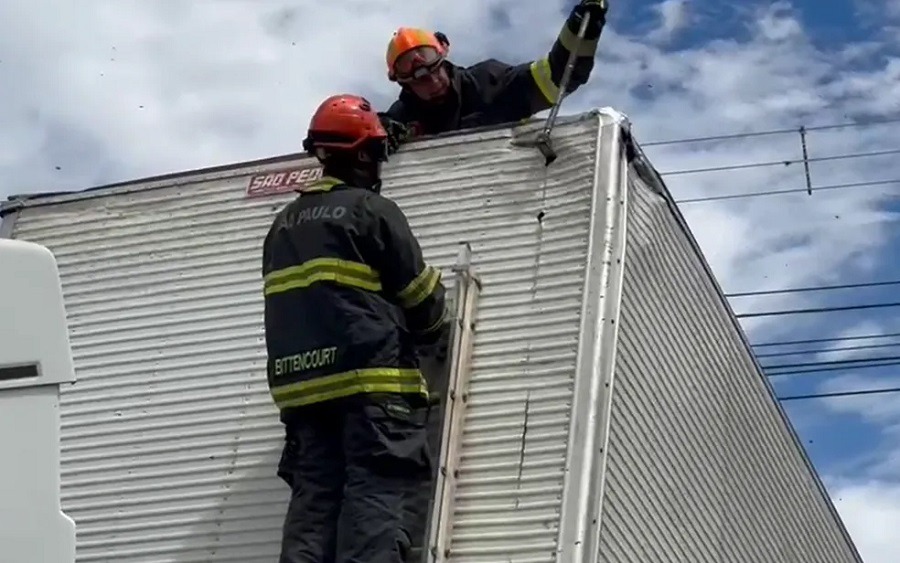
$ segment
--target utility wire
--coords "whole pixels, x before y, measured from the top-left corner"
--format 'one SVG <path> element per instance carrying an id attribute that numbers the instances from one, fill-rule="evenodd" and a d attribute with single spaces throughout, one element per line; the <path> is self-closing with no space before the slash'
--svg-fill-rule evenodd
<path id="1" fill-rule="evenodd" d="M 818 162 L 888 155 L 900 153 L 900 148 L 883 150 L 818 157 L 806 157 L 798 159 L 761 162 L 713 167 L 678 170 L 660 173 L 661 176 L 678 175 L 708 172 L 733 170 L 796 164 L 807 165 L 811 162 Z M 891 123 L 900 123 L 900 118 L 886 120 L 855 123 L 849 123 L 775 130 L 678 139 L 645 143 L 641 146 L 666 145 L 684 143 L 757 137 L 771 135 L 794 133 L 804 134 L 811 131 L 880 125 Z M 740 194 L 732 194 L 680 199 L 676 203 L 694 203 L 789 194 L 790 193 L 847 189 L 869 186 L 886 185 L 900 183 L 900 179 L 869 181 L 817 186 L 808 186 L 801 188 L 770 190 Z"/>
<path id="2" fill-rule="evenodd" d="M 859 396 L 892 393 L 900 392 L 900 387 L 895 387 L 891 388 L 873 389 L 851 391 L 797 395 L 781 397 L 777 398 L 781 401 L 804 400 L 822 398 L 840 397 Z"/>
<path id="3" fill-rule="evenodd" d="M 656 146 L 726 140 L 778 135 L 805 132 L 830 130 L 848 128 L 858 128 L 878 126 L 887 124 L 900 123 L 900 118 L 892 118 L 894 119 L 874 120 L 828 124 L 817 126 L 800 126 L 793 128 L 776 129 L 751 132 L 717 135 L 688 138 L 681 138 L 641 143 L 641 146 Z"/>
<path id="4" fill-rule="evenodd" d="M 845 128 L 877 126 L 892 123 L 900 123 L 900 118 L 816 126 L 689 138 L 684 138 L 643 143 L 643 147 L 738 139 L 796 133 L 801 135 L 806 132 Z M 673 175 L 743 169 L 790 164 L 896 154 L 900 150 L 891 150 L 784 161 L 762 162 L 738 165 L 672 171 L 660 175 Z M 788 401 L 895 393 L 900 392 L 900 387 L 889 388 L 807 394 L 779 397 L 779 401 Z M 766 347 L 898 337 L 900 333 L 893 333 L 758 343 L 753 347 Z M 747 193 L 680 199 L 675 203 L 690 203 L 780 195 L 798 192 L 810 192 L 808 188 L 771 190 Z M 871 287 L 900 284 L 900 281 L 859 284 L 847 284 L 839 286 L 803 288 L 737 293 L 727 297 L 778 294 L 859 287 Z M 892 307 L 900 304 L 876 304 L 872 305 L 845 307 L 835 307 L 737 315 L 741 318 L 776 315 L 809 313 L 879 307 Z M 826 185 L 812 188 L 817 191 L 845 189 L 900 183 L 898 179 Z M 896 360 L 864 366 L 843 366 L 770 374 L 770 376 L 890 366 L 900 364 Z M 896 344 L 834 348 L 823 352 L 845 350 L 896 346 Z M 814 351 L 774 354 L 761 354 L 756 357 L 810 353 Z M 770 367 L 800 367 L 804 364 L 782 364 Z M 883 360 L 887 358 L 875 358 L 868 361 Z M 808 364 L 823 365 L 823 361 Z"/>
<path id="5" fill-rule="evenodd" d="M 735 194 L 689 198 L 674 200 L 678 204 L 707 202 L 725 200 L 781 195 L 792 193 L 809 193 L 809 188 L 804 187 L 802 188 L 797 188 L 773 190 Z M 900 179 L 892 179 L 890 180 L 867 181 L 817 186 L 813 186 L 811 191 L 822 191 L 848 189 L 873 186 L 896 184 L 900 183 Z"/>
<path id="6" fill-rule="evenodd" d="M 845 371 L 849 371 L 882 367 L 900 366 L 900 361 L 891 361 L 882 363 L 866 365 L 839 366 L 825 367 L 819 367 L 771 373 L 764 373 L 767 377 L 790 376 L 819 373 L 822 372 Z"/>
<path id="7" fill-rule="evenodd" d="M 871 287 L 877 287 L 895 285 L 900 285 L 900 280 L 891 280 L 887 281 L 858 283 L 833 285 L 809 286 L 805 287 L 755 291 L 732 293 L 726 294 L 725 297 L 731 298 L 768 295 L 796 293 L 816 291 L 821 291 L 843 289 Z"/>
<path id="8" fill-rule="evenodd" d="M 778 364 L 762 366 L 764 370 L 791 368 L 813 367 L 820 366 L 833 366 L 863 364 L 867 362 L 880 361 L 885 361 L 900 362 L 900 356 L 883 356 L 885 357 L 863 358 L 840 360 L 835 360 L 812 362 L 805 362 L 785 364 Z"/>
<path id="9" fill-rule="evenodd" d="M 812 157 L 789 160 L 765 161 L 743 164 L 678 170 L 660 173 L 661 176 L 669 176 L 732 170 L 740 170 L 754 168 L 777 166 L 787 166 L 793 164 L 851 159 L 867 157 L 900 154 L 900 149 L 887 149 L 878 151 L 871 151 L 860 153 L 852 153 L 819 157 Z"/>
<path id="10" fill-rule="evenodd" d="M 861 340 L 873 340 L 878 339 L 900 337 L 900 332 L 896 333 L 872 334 L 849 336 L 808 339 L 788 341 L 782 341 L 766 342 L 751 344 L 751 347 L 757 348 L 779 346 L 786 346 L 802 344 L 808 344 L 832 342 L 850 341 Z"/>
<path id="11" fill-rule="evenodd" d="M 863 350 L 885 348 L 893 348 L 900 347 L 900 342 L 896 343 L 873 345 L 848 346 L 844 347 L 826 348 L 808 350 L 804 350 L 788 352 L 782 352 L 755 354 L 755 358 L 774 357 L 779 357 L 799 355 L 822 354 L 844 351 Z"/>
<path id="12" fill-rule="evenodd" d="M 900 307 L 900 302 L 891 302 L 887 303 L 878 303 L 842 306 L 823 307 L 815 308 L 769 311 L 746 313 L 734 315 L 738 318 L 754 318 L 772 316 L 781 316 L 799 314 L 809 314 L 830 312 L 884 308 Z"/>

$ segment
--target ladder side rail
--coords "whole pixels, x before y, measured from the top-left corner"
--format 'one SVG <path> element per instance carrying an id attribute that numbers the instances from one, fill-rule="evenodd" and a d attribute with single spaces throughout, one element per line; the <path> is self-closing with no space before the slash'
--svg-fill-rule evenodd
<path id="1" fill-rule="evenodd" d="M 450 352 L 450 374 L 442 427 L 441 444 L 435 487 L 435 495 L 428 526 L 429 531 L 427 561 L 433 563 L 447 561 L 449 557 L 449 541 L 451 530 L 456 479 L 468 392 L 478 301 L 482 285 L 471 264 L 471 249 L 467 243 L 462 245 L 453 269 L 456 276 L 456 309 L 454 317 L 455 324 Z"/>

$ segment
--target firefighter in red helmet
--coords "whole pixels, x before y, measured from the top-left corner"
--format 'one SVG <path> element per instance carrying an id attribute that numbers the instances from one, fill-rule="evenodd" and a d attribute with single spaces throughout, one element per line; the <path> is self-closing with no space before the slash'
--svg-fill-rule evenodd
<path id="1" fill-rule="evenodd" d="M 599 39 L 606 22 L 607 0 L 581 0 L 573 8 L 548 54 L 534 61 L 513 65 L 494 59 L 488 59 L 468 67 L 457 66 L 448 61 L 449 41 L 445 35 L 415 28 L 398 28 L 389 42 L 386 57 L 389 79 L 402 86 L 399 97 L 381 117 L 388 133 L 392 150 L 409 137 L 422 134 L 430 135 L 467 128 L 514 122 L 528 118 L 552 106 L 556 100 L 560 84 L 570 53 L 575 50 L 577 56 L 566 93 L 571 93 L 587 82 L 592 71 Z M 584 39 L 578 41 L 577 34 L 582 20 L 586 15 L 589 19 Z"/>
<path id="2" fill-rule="evenodd" d="M 346 562 L 401 563 L 410 544 L 401 509 L 411 490 L 430 477 L 432 464 L 425 438 L 429 389 L 418 366 L 417 347 L 430 345 L 446 336 L 445 292 L 439 270 L 428 265 L 401 209 L 380 194 L 380 169 L 387 156 L 387 134 L 369 103 L 357 95 L 339 95 L 325 99 L 312 118 L 304 148 L 323 164 L 323 177 L 277 213 L 263 244 L 264 316 L 269 388 L 285 429 L 285 442 L 277 474 L 292 488 L 283 533 L 280 563 Z"/>

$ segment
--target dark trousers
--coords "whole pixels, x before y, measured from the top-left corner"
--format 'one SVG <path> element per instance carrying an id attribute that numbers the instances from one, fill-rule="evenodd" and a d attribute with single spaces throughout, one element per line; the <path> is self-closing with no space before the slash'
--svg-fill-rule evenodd
<path id="1" fill-rule="evenodd" d="M 286 439 L 278 474 L 291 488 L 291 497 L 284 524 L 280 563 L 404 563 L 411 540 L 406 530 L 404 514 L 411 511 L 405 504 L 432 474 L 426 431 L 428 408 L 426 402 L 397 395 L 359 395 L 352 397 L 304 407 L 285 417 Z"/>

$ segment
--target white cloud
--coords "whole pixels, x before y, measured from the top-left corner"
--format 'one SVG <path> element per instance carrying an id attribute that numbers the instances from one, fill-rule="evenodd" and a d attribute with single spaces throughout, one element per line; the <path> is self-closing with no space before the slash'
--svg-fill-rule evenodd
<path id="1" fill-rule="evenodd" d="M 836 412 L 856 414 L 868 422 L 880 426 L 886 430 L 894 426 L 900 427 L 900 405 L 897 401 L 889 399 L 877 394 L 838 397 L 822 399 L 823 403 Z M 823 393 L 838 393 L 849 390 L 857 390 L 880 389 L 892 387 L 896 382 L 896 378 L 892 381 L 888 377 L 880 375 L 862 375 L 863 370 L 859 372 L 831 377 L 820 386 Z M 881 370 L 889 372 L 897 369 L 893 366 L 887 370 Z"/>
<path id="2" fill-rule="evenodd" d="M 513 2 L 509 0 L 462 0 L 453 5 L 396 0 L 347 1 L 339 3 L 231 0 L 181 2 L 140 0 L 61 0 L 39 3 L 9 0 L 0 6 L 0 172 L 5 180 L 0 193 L 83 188 L 95 184 L 298 151 L 310 114 L 322 98 L 337 91 L 357 91 L 386 107 L 398 90 L 385 79 L 383 48 L 392 30 L 401 25 L 435 26 L 450 35 L 454 61 L 467 64 L 499 53 L 516 63 L 543 53 L 562 23 L 563 2 Z M 668 2 L 659 7 L 660 25 L 654 36 L 631 37 L 615 26 L 627 3 L 613 3 L 592 83 L 567 101 L 564 113 L 610 104 L 630 115 L 640 141 L 848 121 L 849 116 L 877 116 L 898 110 L 900 59 L 886 57 L 881 65 L 859 65 L 880 49 L 872 40 L 827 55 L 810 43 L 785 2 L 747 18 L 748 40 L 718 40 L 672 53 L 653 42 L 678 32 L 690 19 L 687 2 Z M 834 282 L 850 270 L 861 280 L 884 259 L 891 227 L 880 205 L 899 194 L 896 184 L 776 197 L 684 204 L 684 211 L 726 291 L 741 291 Z M 794 159 L 801 155 L 797 134 L 704 143 L 648 146 L 646 150 L 661 171 Z M 667 183 L 679 198 L 805 187 L 802 164 L 670 176 Z M 900 500 L 878 483 L 851 483 L 838 487 L 847 500 L 838 505 L 870 561 L 884 561 L 878 553 L 896 553 L 900 543 L 878 535 L 869 522 L 898 509 Z M 810 172 L 816 185 L 900 178 L 900 161 L 895 156 L 814 162 Z M 897 147 L 893 127 L 809 133 L 809 150 L 814 158 Z M 820 317 L 766 318 L 746 324 L 754 340 L 794 339 L 806 328 L 820 327 Z M 738 311 L 766 310 L 814 304 L 817 294 L 798 294 L 736 300 Z M 491 11 L 506 8 L 511 27 L 498 36 L 490 29 Z"/>
<path id="3" fill-rule="evenodd" d="M 883 367 L 861 369 L 854 372 L 841 372 L 823 381 L 820 387 L 822 392 L 839 393 L 848 390 L 890 389 L 900 387 L 897 360 L 891 360 L 900 354 L 900 318 L 896 314 L 886 313 L 882 322 L 870 319 L 849 327 L 837 336 L 869 336 L 873 337 L 835 343 L 831 348 L 850 348 L 827 353 L 821 360 L 855 361 L 870 364 L 881 363 Z M 884 448 L 877 453 L 881 459 L 875 465 L 884 465 L 886 459 L 900 459 L 900 401 L 896 401 L 896 395 L 869 394 L 856 396 L 827 398 L 822 400 L 822 404 L 833 412 L 858 416 L 862 420 L 880 427 Z M 893 295 L 887 299 L 893 301 L 896 294 L 894 287 L 890 287 L 887 293 Z M 900 462 L 893 467 L 894 474 L 900 476 Z M 871 362 L 877 358 L 885 358 L 880 362 Z"/>
<path id="4" fill-rule="evenodd" d="M 839 332 L 834 338 L 844 339 L 851 338 L 855 340 L 835 341 L 829 346 L 822 346 L 829 351 L 823 353 L 819 359 L 823 361 L 827 355 L 827 361 L 840 361 L 872 357 L 872 346 L 879 346 L 883 347 L 894 346 L 900 347 L 900 341 L 896 338 L 878 338 L 886 334 L 890 334 L 889 327 L 883 324 L 871 321 L 865 321 Z"/>
<path id="5" fill-rule="evenodd" d="M 854 416 L 878 430 L 871 441 L 872 449 L 855 460 L 845 460 L 839 476 L 833 477 L 828 487 L 836 506 L 867 563 L 894 563 L 898 547 L 896 531 L 900 526 L 900 406 L 893 395 L 874 394 L 821 399 L 821 404 L 834 413 Z M 897 365 L 884 368 L 868 369 L 828 378 L 819 387 L 823 393 L 837 393 L 849 390 L 885 389 L 900 386 L 896 373 Z M 864 322 L 844 333 L 848 335 L 862 335 L 900 332 L 900 323 L 878 324 Z M 887 352 L 868 350 L 841 352 L 829 354 L 828 359 L 846 359 L 889 355 L 897 356 L 895 348 Z M 849 345 L 885 344 L 898 343 L 898 338 L 851 341 Z"/>
<path id="6" fill-rule="evenodd" d="M 874 480 L 848 484 L 835 484 L 832 495 L 837 509 L 845 520 L 849 531 L 866 563 L 895 563 L 897 559 L 897 531 L 900 527 L 900 483 Z"/>
<path id="7" fill-rule="evenodd" d="M 647 39 L 654 42 L 664 42 L 670 39 L 678 32 L 685 28 L 690 23 L 689 5 L 688 0 L 663 0 L 654 6 L 654 10 L 658 19 L 658 23 L 657 27 L 647 34 Z"/>
<path id="8" fill-rule="evenodd" d="M 882 0 L 881 6 L 887 14 L 892 17 L 900 17 L 900 0 Z"/>
<path id="9" fill-rule="evenodd" d="M 802 39 L 805 34 L 801 23 L 792 14 L 792 6 L 790 2 L 782 1 L 778 1 L 765 8 L 761 9 L 760 17 L 756 22 L 756 29 L 760 36 L 768 40 L 779 41 L 798 38 Z"/>

